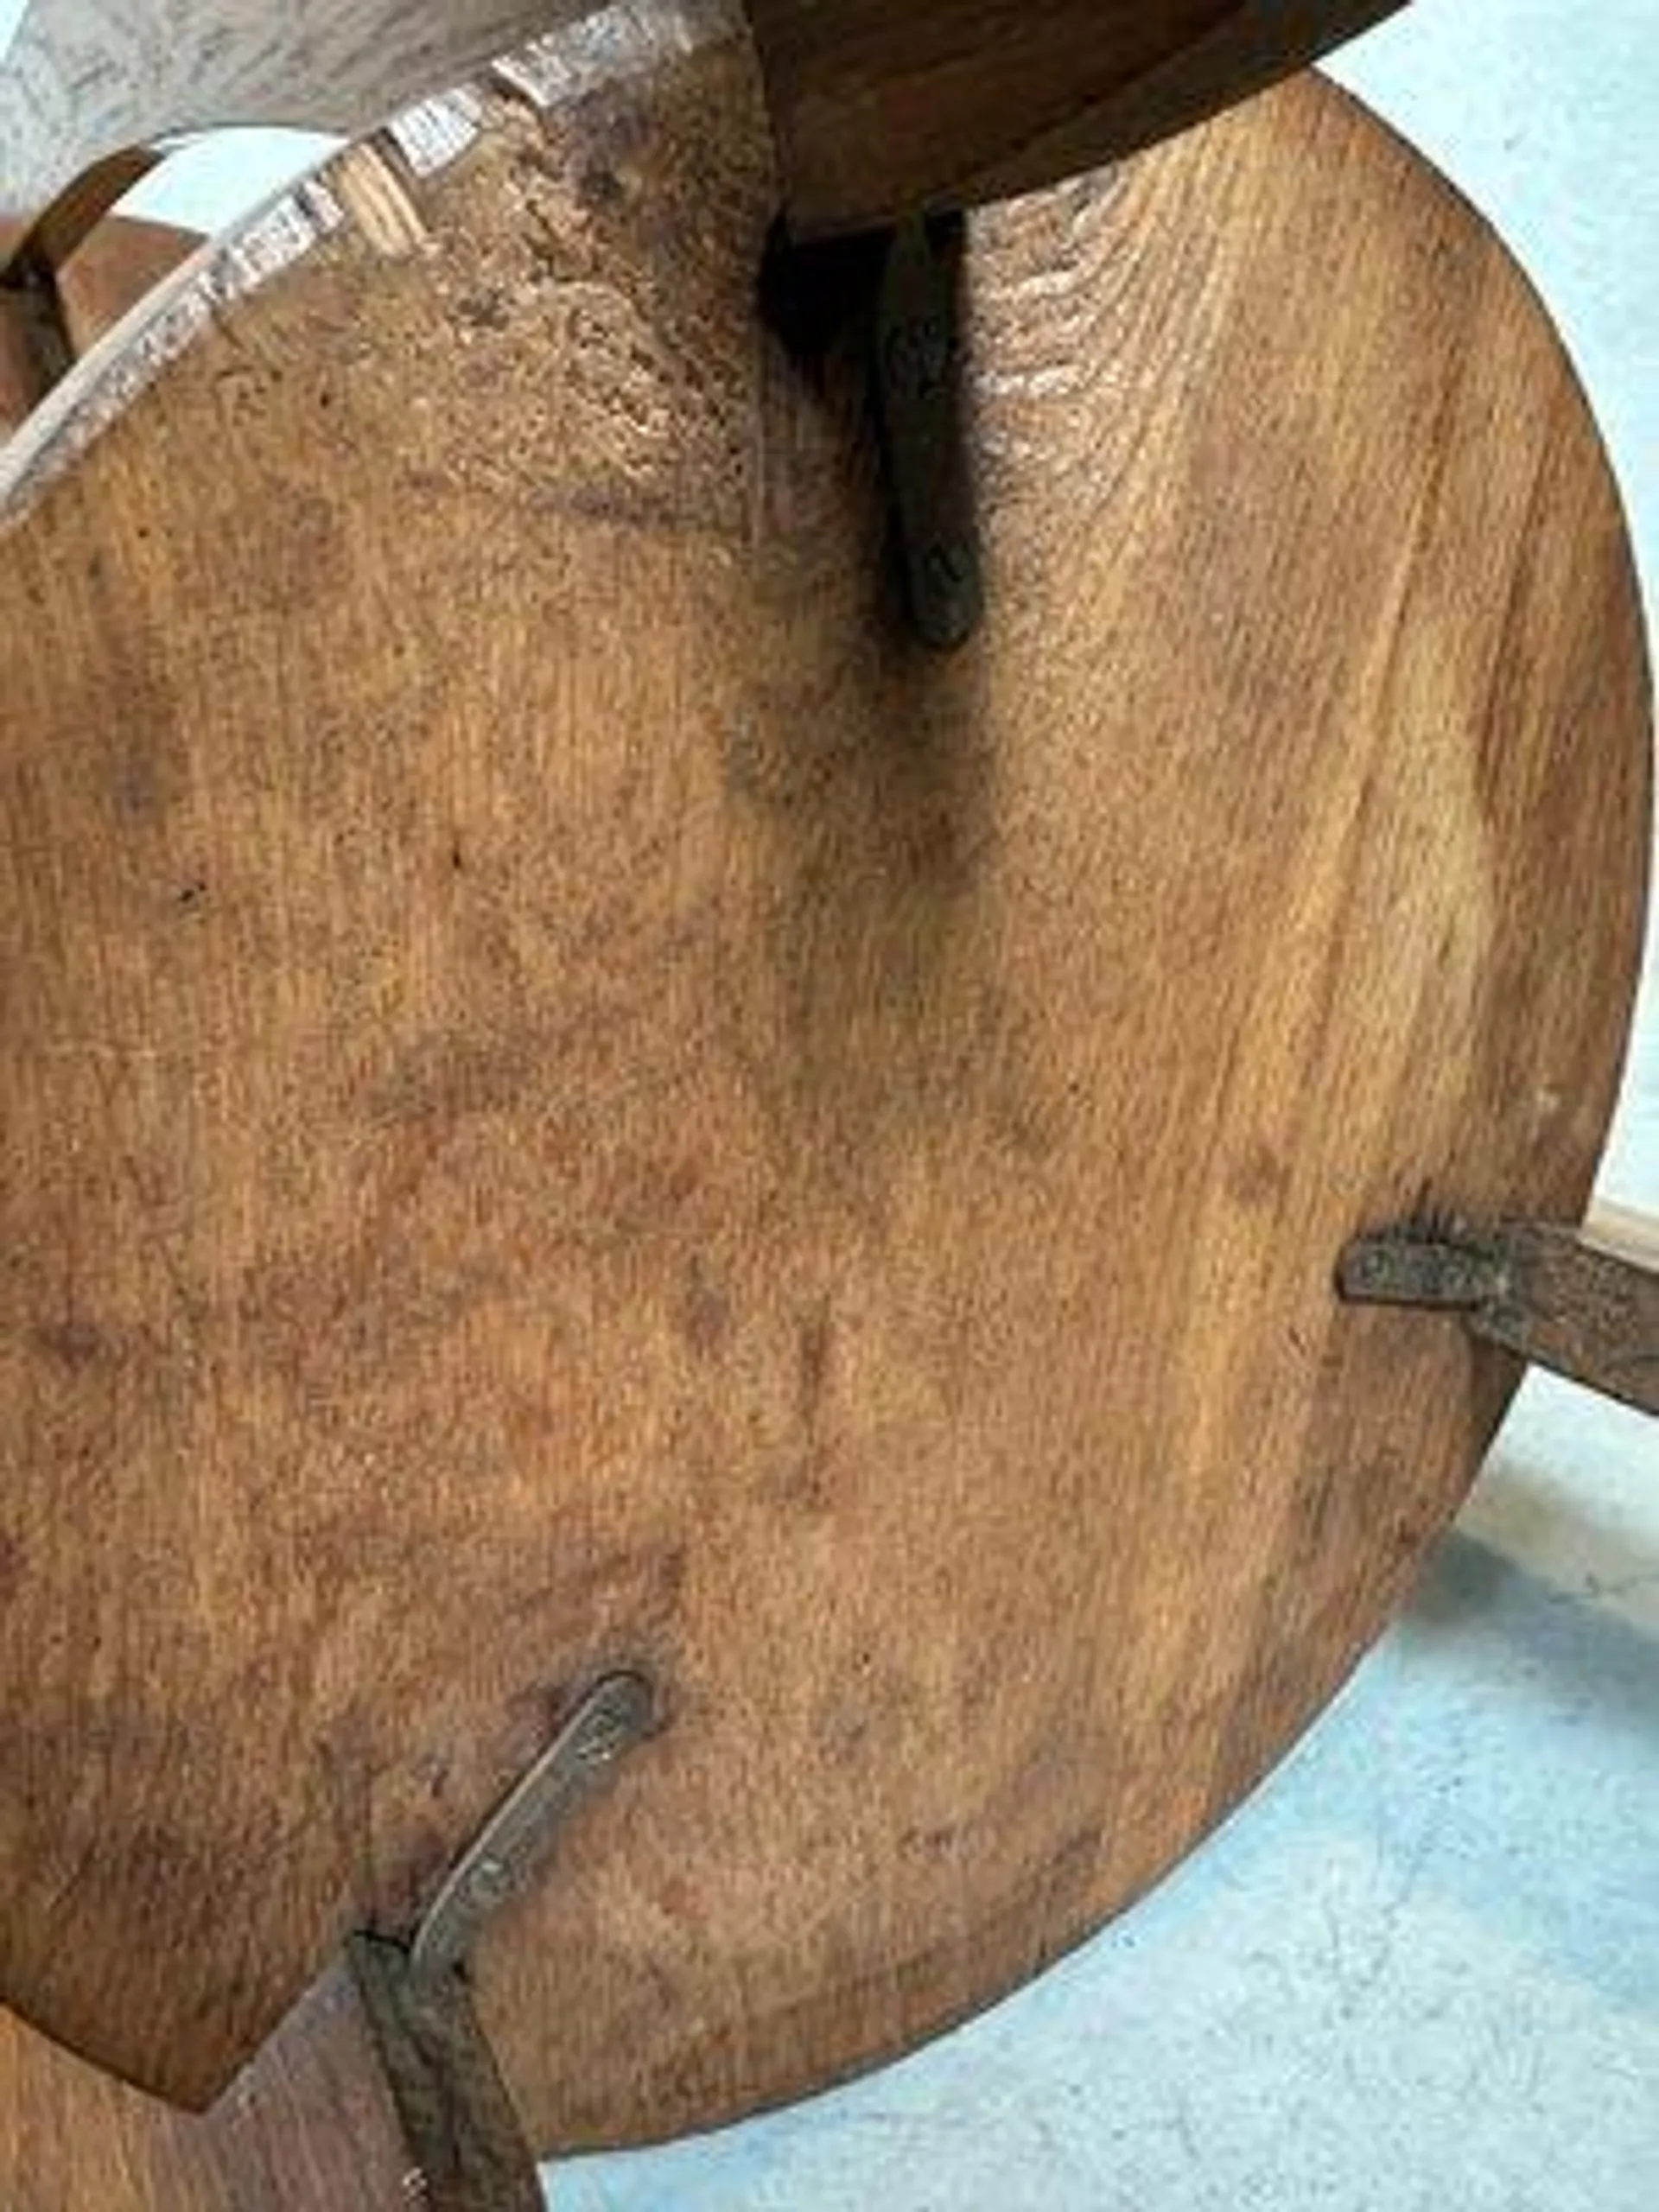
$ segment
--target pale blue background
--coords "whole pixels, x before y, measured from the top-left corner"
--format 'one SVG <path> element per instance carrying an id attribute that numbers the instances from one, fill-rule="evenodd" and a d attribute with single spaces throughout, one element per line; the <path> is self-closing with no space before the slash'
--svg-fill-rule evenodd
<path id="1" fill-rule="evenodd" d="M 575 2212 L 1659 2212 L 1659 1429 L 1536 1382 L 1414 1609 L 1311 1738 L 1217 1840 L 1126 1921 L 994 2013 L 899 2067 L 798 2110 L 671 2151 L 565 2167 L 554 2194 Z M 1609 436 L 1635 521 L 1653 607 L 1659 551 L 1659 0 L 1425 0 L 1344 57 L 1339 73 L 1436 158 L 1502 227 L 1560 318 Z M 151 207 L 201 221 L 270 188 L 300 144 L 202 149 L 146 193 Z M 1605 1174 L 1608 1193 L 1659 1212 L 1659 1013 L 1650 989 L 1628 1096 Z M 2 42 L 22 0 L 0 0 Z"/>

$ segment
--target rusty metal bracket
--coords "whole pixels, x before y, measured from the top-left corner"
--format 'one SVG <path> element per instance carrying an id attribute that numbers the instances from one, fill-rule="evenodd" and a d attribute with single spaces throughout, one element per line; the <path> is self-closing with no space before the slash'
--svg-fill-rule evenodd
<path id="1" fill-rule="evenodd" d="M 817 374 L 836 341 L 851 339 L 864 360 L 883 471 L 893 543 L 907 616 L 917 638 L 934 651 L 950 652 L 967 643 L 982 620 L 983 590 L 976 503 L 967 440 L 963 301 L 967 222 L 958 213 L 908 219 L 891 228 L 801 245 L 779 224 L 769 248 L 761 283 L 762 314 L 798 362 Z"/>
<path id="2" fill-rule="evenodd" d="M 952 651 L 967 642 L 983 613 L 981 562 L 965 435 L 962 302 L 966 222 L 959 213 L 909 220 L 887 234 L 875 302 L 871 369 L 877 420 L 911 618 L 919 637 L 935 650 Z"/>
<path id="3" fill-rule="evenodd" d="M 652 1731 L 654 1710 L 653 1692 L 642 1675 L 624 1672 L 607 1676 L 582 1700 L 558 1734 L 459 1861 L 434 1899 L 410 1949 L 410 1973 L 436 1985 L 465 1970 L 484 1923 L 503 1905 L 526 1888 L 576 1807 L 607 1779 L 622 1756 Z"/>
<path id="4" fill-rule="evenodd" d="M 1358 1237 L 1343 1253 L 1337 1269 L 1338 1292 L 1346 1301 L 1457 1313 L 1477 1337 L 1649 1414 L 1659 1414 L 1659 1274 L 1630 1259 L 1595 1247 L 1573 1229 L 1519 1221 L 1480 1228 L 1456 1222 L 1406 1222 Z"/>
<path id="5" fill-rule="evenodd" d="M 365 1934 L 352 1938 L 346 1954 L 382 2072 L 414 2167 L 411 2187 L 427 2212 L 541 2212 L 544 2202 L 535 2161 L 474 2008 L 467 1967 L 485 1921 L 524 1889 L 543 1864 L 565 1822 L 658 1724 L 652 1685 L 639 1673 L 619 1672 L 604 1677 L 582 1699 L 552 1743 L 491 1819 L 445 1881 L 410 1945 Z"/>

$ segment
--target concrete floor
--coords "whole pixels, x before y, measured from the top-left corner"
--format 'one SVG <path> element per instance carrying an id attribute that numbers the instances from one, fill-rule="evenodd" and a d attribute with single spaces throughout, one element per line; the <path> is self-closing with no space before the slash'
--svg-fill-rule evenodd
<path id="1" fill-rule="evenodd" d="M 1317 1729 L 1217 1838 L 1126 1920 L 1012 2001 L 899 2067 L 802 2108 L 670 2151 L 568 2165 L 554 2183 L 560 2212 L 1084 2212 L 1250 2211 L 1659 2212 L 1659 1428 L 1536 1380 L 1412 1611 Z M 1436 158 L 1504 231 L 1561 321 L 1610 439 L 1643 552 L 1650 609 L 1659 596 L 1659 0 L 1424 0 L 1345 56 L 1338 73 Z M 1604 1185 L 1609 1196 L 1659 1212 L 1659 988 L 1651 959 L 1645 1013 Z M 208 221 L 277 178 L 299 142 L 243 143 L 194 155 L 149 194 L 162 211 Z M 0 0 L 0 48 L 22 3 Z"/>

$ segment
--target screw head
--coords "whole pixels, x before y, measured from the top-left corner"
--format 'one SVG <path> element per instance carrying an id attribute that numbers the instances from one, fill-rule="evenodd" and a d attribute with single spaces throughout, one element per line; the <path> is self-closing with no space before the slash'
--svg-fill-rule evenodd
<path id="1" fill-rule="evenodd" d="M 468 1887 L 471 1896 L 480 1906 L 492 1907 L 503 1904 L 513 1892 L 515 1883 L 512 1870 L 503 1860 L 489 1858 L 481 1860 L 469 1876 Z"/>

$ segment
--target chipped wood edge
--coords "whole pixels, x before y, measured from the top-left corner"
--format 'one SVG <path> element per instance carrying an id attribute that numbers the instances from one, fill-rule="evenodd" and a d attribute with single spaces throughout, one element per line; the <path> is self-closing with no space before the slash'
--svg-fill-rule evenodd
<path id="1" fill-rule="evenodd" d="M 410 187 L 432 180 L 465 158 L 486 129 L 492 105 L 507 100 L 550 114 L 616 82 L 725 40 L 749 35 L 740 0 L 615 0 L 580 19 L 494 60 L 475 79 L 410 105 L 368 138 L 322 157 L 315 168 L 202 250 L 104 336 L 0 448 L 0 532 L 19 522 L 36 502 L 167 370 L 203 338 L 229 307 L 249 297 L 342 230 L 350 228 L 378 254 L 395 259 L 418 249 L 427 232 Z"/>
<path id="2" fill-rule="evenodd" d="M 0 450 L 0 531 L 16 524 L 58 477 L 64 474 L 166 369 L 199 340 L 229 304 L 249 295 L 298 260 L 347 219 L 331 180 L 337 157 L 270 203 L 229 239 L 208 242 L 166 283 L 111 329 L 54 389 Z"/>

